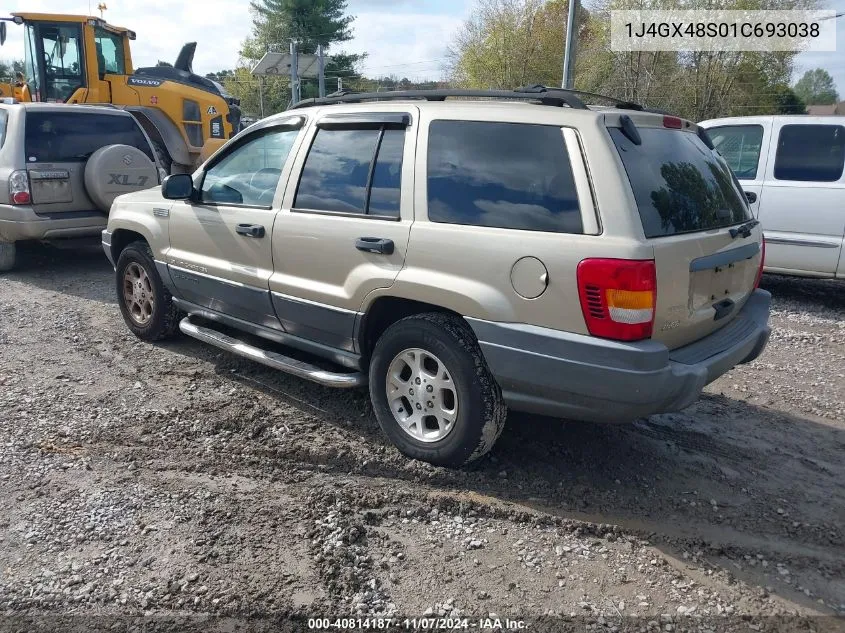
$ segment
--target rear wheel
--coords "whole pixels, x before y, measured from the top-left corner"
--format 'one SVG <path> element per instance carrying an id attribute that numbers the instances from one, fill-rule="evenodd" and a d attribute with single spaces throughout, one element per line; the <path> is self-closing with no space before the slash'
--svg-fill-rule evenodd
<path id="1" fill-rule="evenodd" d="M 0 241 L 0 272 L 12 270 L 14 268 L 16 257 L 16 244 L 13 242 L 4 242 Z"/>
<path id="2" fill-rule="evenodd" d="M 370 394 L 378 421 L 383 431 L 402 453 L 410 457 L 442 466 L 458 467 L 480 458 L 489 451 L 503 430 L 507 412 L 500 389 L 488 368 L 472 332 L 462 320 L 455 316 L 439 313 L 427 313 L 402 319 L 387 329 L 377 342 L 370 364 Z"/>
<path id="3" fill-rule="evenodd" d="M 138 337 L 144 340 L 153 341 L 169 337 L 177 330 L 180 317 L 180 312 L 173 303 L 171 294 L 165 287 L 156 269 L 151 249 L 146 242 L 136 241 L 127 246 L 120 254 L 116 268 L 116 292 L 122 315 L 129 329 Z"/>

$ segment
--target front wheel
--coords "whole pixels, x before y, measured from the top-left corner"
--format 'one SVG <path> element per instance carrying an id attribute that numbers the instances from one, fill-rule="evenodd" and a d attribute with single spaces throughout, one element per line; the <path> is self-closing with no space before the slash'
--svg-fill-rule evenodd
<path id="1" fill-rule="evenodd" d="M 116 290 L 118 302 L 125 322 L 131 331 L 138 337 L 147 341 L 154 341 L 170 337 L 178 328 L 180 313 L 173 303 L 171 294 L 165 287 L 156 269 L 151 249 L 146 242 L 136 241 L 127 246 L 120 254 L 116 268 Z"/>
<path id="2" fill-rule="evenodd" d="M 407 456 L 441 466 L 458 467 L 478 459 L 489 451 L 503 430 L 507 412 L 500 388 L 489 370 L 478 345 L 468 326 L 459 317 L 441 313 L 425 313 L 400 320 L 387 329 L 377 342 L 370 364 L 370 393 L 377 419 L 383 431 L 397 448 Z"/>

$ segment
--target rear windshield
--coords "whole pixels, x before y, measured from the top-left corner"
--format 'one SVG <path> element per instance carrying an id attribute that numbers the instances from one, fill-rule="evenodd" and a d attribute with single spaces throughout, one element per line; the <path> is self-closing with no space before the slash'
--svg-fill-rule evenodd
<path id="1" fill-rule="evenodd" d="M 151 149 L 135 120 L 129 116 L 121 116 L 83 112 L 35 112 L 29 111 L 26 118 L 25 150 L 27 163 L 44 162 L 79 162 L 84 161 L 99 148 L 114 144 L 123 144 L 133 146 L 144 152 L 150 159 L 154 161 Z"/>
<path id="2" fill-rule="evenodd" d="M 621 157 L 633 190 L 646 237 L 651 238 L 721 228 L 749 220 L 748 211 L 729 169 L 695 134 L 668 129 L 639 127 L 642 145 L 635 145 L 617 128 L 610 128 L 609 132 Z"/>

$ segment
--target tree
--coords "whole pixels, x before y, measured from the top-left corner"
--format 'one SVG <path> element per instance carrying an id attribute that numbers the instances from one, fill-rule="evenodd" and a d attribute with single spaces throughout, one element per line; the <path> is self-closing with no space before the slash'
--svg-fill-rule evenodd
<path id="1" fill-rule="evenodd" d="M 794 92 L 802 101 L 808 105 L 829 105 L 835 103 L 840 99 L 833 78 L 827 71 L 821 68 L 817 68 L 806 72 L 796 84 L 794 88 Z"/>
<path id="2" fill-rule="evenodd" d="M 780 84 L 774 88 L 774 100 L 775 110 L 777 114 L 806 114 L 806 105 L 787 84 Z"/>
<path id="3" fill-rule="evenodd" d="M 14 78 L 19 73 L 24 72 L 24 62 L 21 60 L 14 60 L 10 61 L 0 61 L 0 78 Z"/>
<path id="4" fill-rule="evenodd" d="M 224 69 L 219 71 L 208 73 L 204 76 L 207 78 L 220 83 L 223 83 L 226 79 L 235 75 L 235 70 Z"/>
<path id="5" fill-rule="evenodd" d="M 173 67 L 173 64 L 169 62 L 161 60 L 158 60 L 156 64 L 157 67 Z"/>

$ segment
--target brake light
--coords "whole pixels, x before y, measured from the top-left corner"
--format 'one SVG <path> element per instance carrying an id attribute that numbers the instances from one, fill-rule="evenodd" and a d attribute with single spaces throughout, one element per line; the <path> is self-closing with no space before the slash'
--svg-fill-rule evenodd
<path id="1" fill-rule="evenodd" d="M 663 116 L 663 124 L 665 128 L 680 129 L 683 127 L 683 122 L 681 118 L 672 116 Z"/>
<path id="2" fill-rule="evenodd" d="M 588 330 L 594 336 L 623 341 L 633 341 L 651 338 L 654 323 L 656 299 L 656 271 L 654 260 L 590 259 L 585 259 L 579 263 L 577 270 L 579 294 L 582 310 Z"/>
<path id="3" fill-rule="evenodd" d="M 757 289 L 760 285 L 764 267 L 765 261 L 766 247 L 766 243 L 764 235 L 762 239 L 761 249 L 761 253 L 760 262 L 756 277 L 754 288 Z"/>
<path id="4" fill-rule="evenodd" d="M 11 204 L 18 205 L 30 204 L 31 198 L 28 175 L 25 170 L 19 170 L 11 173 L 9 180 L 9 195 Z"/>

